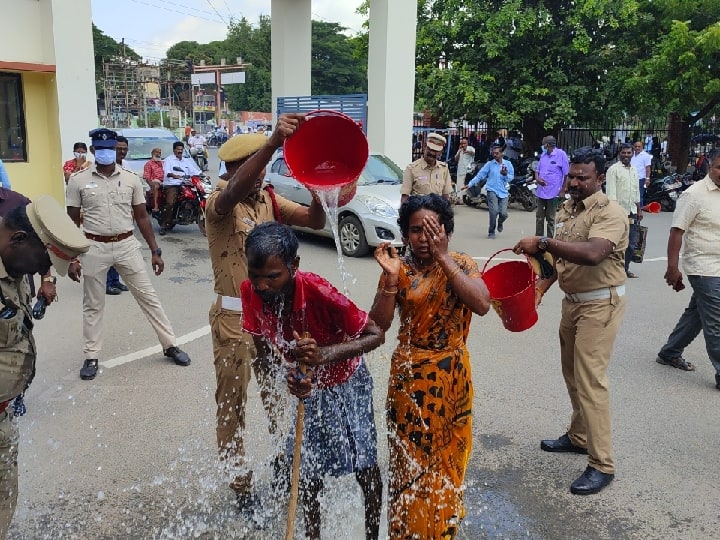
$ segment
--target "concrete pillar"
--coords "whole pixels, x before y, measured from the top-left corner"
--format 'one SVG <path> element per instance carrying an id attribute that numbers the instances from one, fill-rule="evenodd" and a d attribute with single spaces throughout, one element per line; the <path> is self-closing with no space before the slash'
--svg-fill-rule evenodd
<path id="1" fill-rule="evenodd" d="M 403 168 L 410 163 L 412 155 L 412 134 L 415 78 L 415 55 L 417 0 L 373 0 L 370 11 L 369 32 L 368 87 L 368 136 L 371 150 L 388 156 L 399 166 Z"/>
<path id="2" fill-rule="evenodd" d="M 62 154 L 66 159 L 72 157 L 73 143 L 82 141 L 90 145 L 88 133 L 91 129 L 98 127 L 97 100 L 95 84 L 94 53 L 92 35 L 91 0 L 52 0 L 52 31 L 56 69 L 56 82 L 60 132 L 60 147 Z"/>
<path id="3" fill-rule="evenodd" d="M 311 94 L 311 0 L 271 0 L 271 77 L 273 124 L 277 115 L 277 97 L 292 96 L 305 96 Z"/>

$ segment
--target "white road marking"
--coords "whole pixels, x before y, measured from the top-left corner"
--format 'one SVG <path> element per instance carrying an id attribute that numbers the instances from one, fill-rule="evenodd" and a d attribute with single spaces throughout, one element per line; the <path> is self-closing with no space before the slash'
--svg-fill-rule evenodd
<path id="1" fill-rule="evenodd" d="M 163 352 L 161 345 L 155 345 L 147 348 L 114 358 L 98 363 L 105 368 L 112 368 L 153 355 Z M 178 338 L 176 343 L 179 345 L 185 344 L 210 334 L 210 327 L 208 325 Z M 655 258 L 645 258 L 643 262 L 659 262 L 666 261 L 668 257 L 659 257 Z M 505 261 L 518 260 L 518 258 L 505 258 L 497 257 L 492 260 L 501 261 Z M 487 260 L 489 257 L 480 256 L 472 258 L 476 260 Z"/>
<path id="2" fill-rule="evenodd" d="M 644 258 L 642 262 L 658 262 L 667 261 L 667 257 L 658 257 L 654 258 Z M 510 258 L 496 257 L 492 260 L 500 261 L 504 261 L 521 260 L 519 256 L 515 258 Z M 487 260 L 491 257 L 481 256 L 476 257 L 471 257 L 475 260 Z"/>
<path id="3" fill-rule="evenodd" d="M 154 354 L 163 353 L 162 347 L 159 345 L 147 348 L 108 360 L 103 362 L 98 363 L 105 368 L 113 368 Z M 185 344 L 210 334 L 210 326 L 208 325 L 199 329 L 177 338 L 177 345 Z"/>

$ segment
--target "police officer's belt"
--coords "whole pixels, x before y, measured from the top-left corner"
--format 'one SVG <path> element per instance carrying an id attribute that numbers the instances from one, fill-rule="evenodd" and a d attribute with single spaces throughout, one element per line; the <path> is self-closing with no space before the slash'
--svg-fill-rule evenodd
<path id="1" fill-rule="evenodd" d="M 617 287 L 608 287 L 585 292 L 575 293 L 565 293 L 565 299 L 572 303 L 579 303 L 604 299 L 611 299 L 613 289 L 618 297 L 622 297 L 625 293 L 625 286 L 622 285 Z"/>
<path id="2" fill-rule="evenodd" d="M 125 239 L 133 235 L 133 231 L 128 231 L 120 234 L 110 236 L 96 235 L 91 233 L 85 232 L 85 236 L 89 239 L 94 241 L 106 243 L 117 242 Z"/>

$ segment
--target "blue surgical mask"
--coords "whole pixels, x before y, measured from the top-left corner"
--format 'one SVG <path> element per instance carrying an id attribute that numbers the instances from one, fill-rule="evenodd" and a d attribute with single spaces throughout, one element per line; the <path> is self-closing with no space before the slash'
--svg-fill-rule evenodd
<path id="1" fill-rule="evenodd" d="M 101 165 L 109 165 L 115 163 L 116 157 L 116 153 L 115 149 L 95 149 L 95 158 L 97 163 Z"/>

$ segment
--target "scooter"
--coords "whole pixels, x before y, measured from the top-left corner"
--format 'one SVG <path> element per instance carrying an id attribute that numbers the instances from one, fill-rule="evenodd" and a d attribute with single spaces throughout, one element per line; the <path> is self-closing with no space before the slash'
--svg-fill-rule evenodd
<path id="1" fill-rule="evenodd" d="M 462 202 L 466 205 L 478 208 L 483 204 L 487 205 L 487 194 L 486 183 L 487 179 L 481 179 L 475 186 L 462 190 Z M 485 163 L 475 162 L 468 165 L 468 169 L 464 184 L 466 187 Z"/>
<path id="2" fill-rule="evenodd" d="M 208 171 L 208 164 L 207 155 L 204 147 L 194 147 L 190 149 L 190 153 L 193 159 L 196 163 L 199 169 L 203 172 Z"/>
<path id="3" fill-rule="evenodd" d="M 178 193 L 171 215 L 171 229 L 176 225 L 188 225 L 197 223 L 201 233 L 206 236 L 205 223 L 205 212 L 206 200 L 212 189 L 210 178 L 206 176 L 189 175 L 179 167 L 173 167 L 174 171 L 184 174 L 183 181 Z M 146 206 L 151 210 L 154 204 L 152 190 L 146 193 Z M 162 224 L 162 210 L 151 214 L 161 226 Z M 159 207 L 163 209 L 165 200 L 162 187 L 159 196 Z"/>

